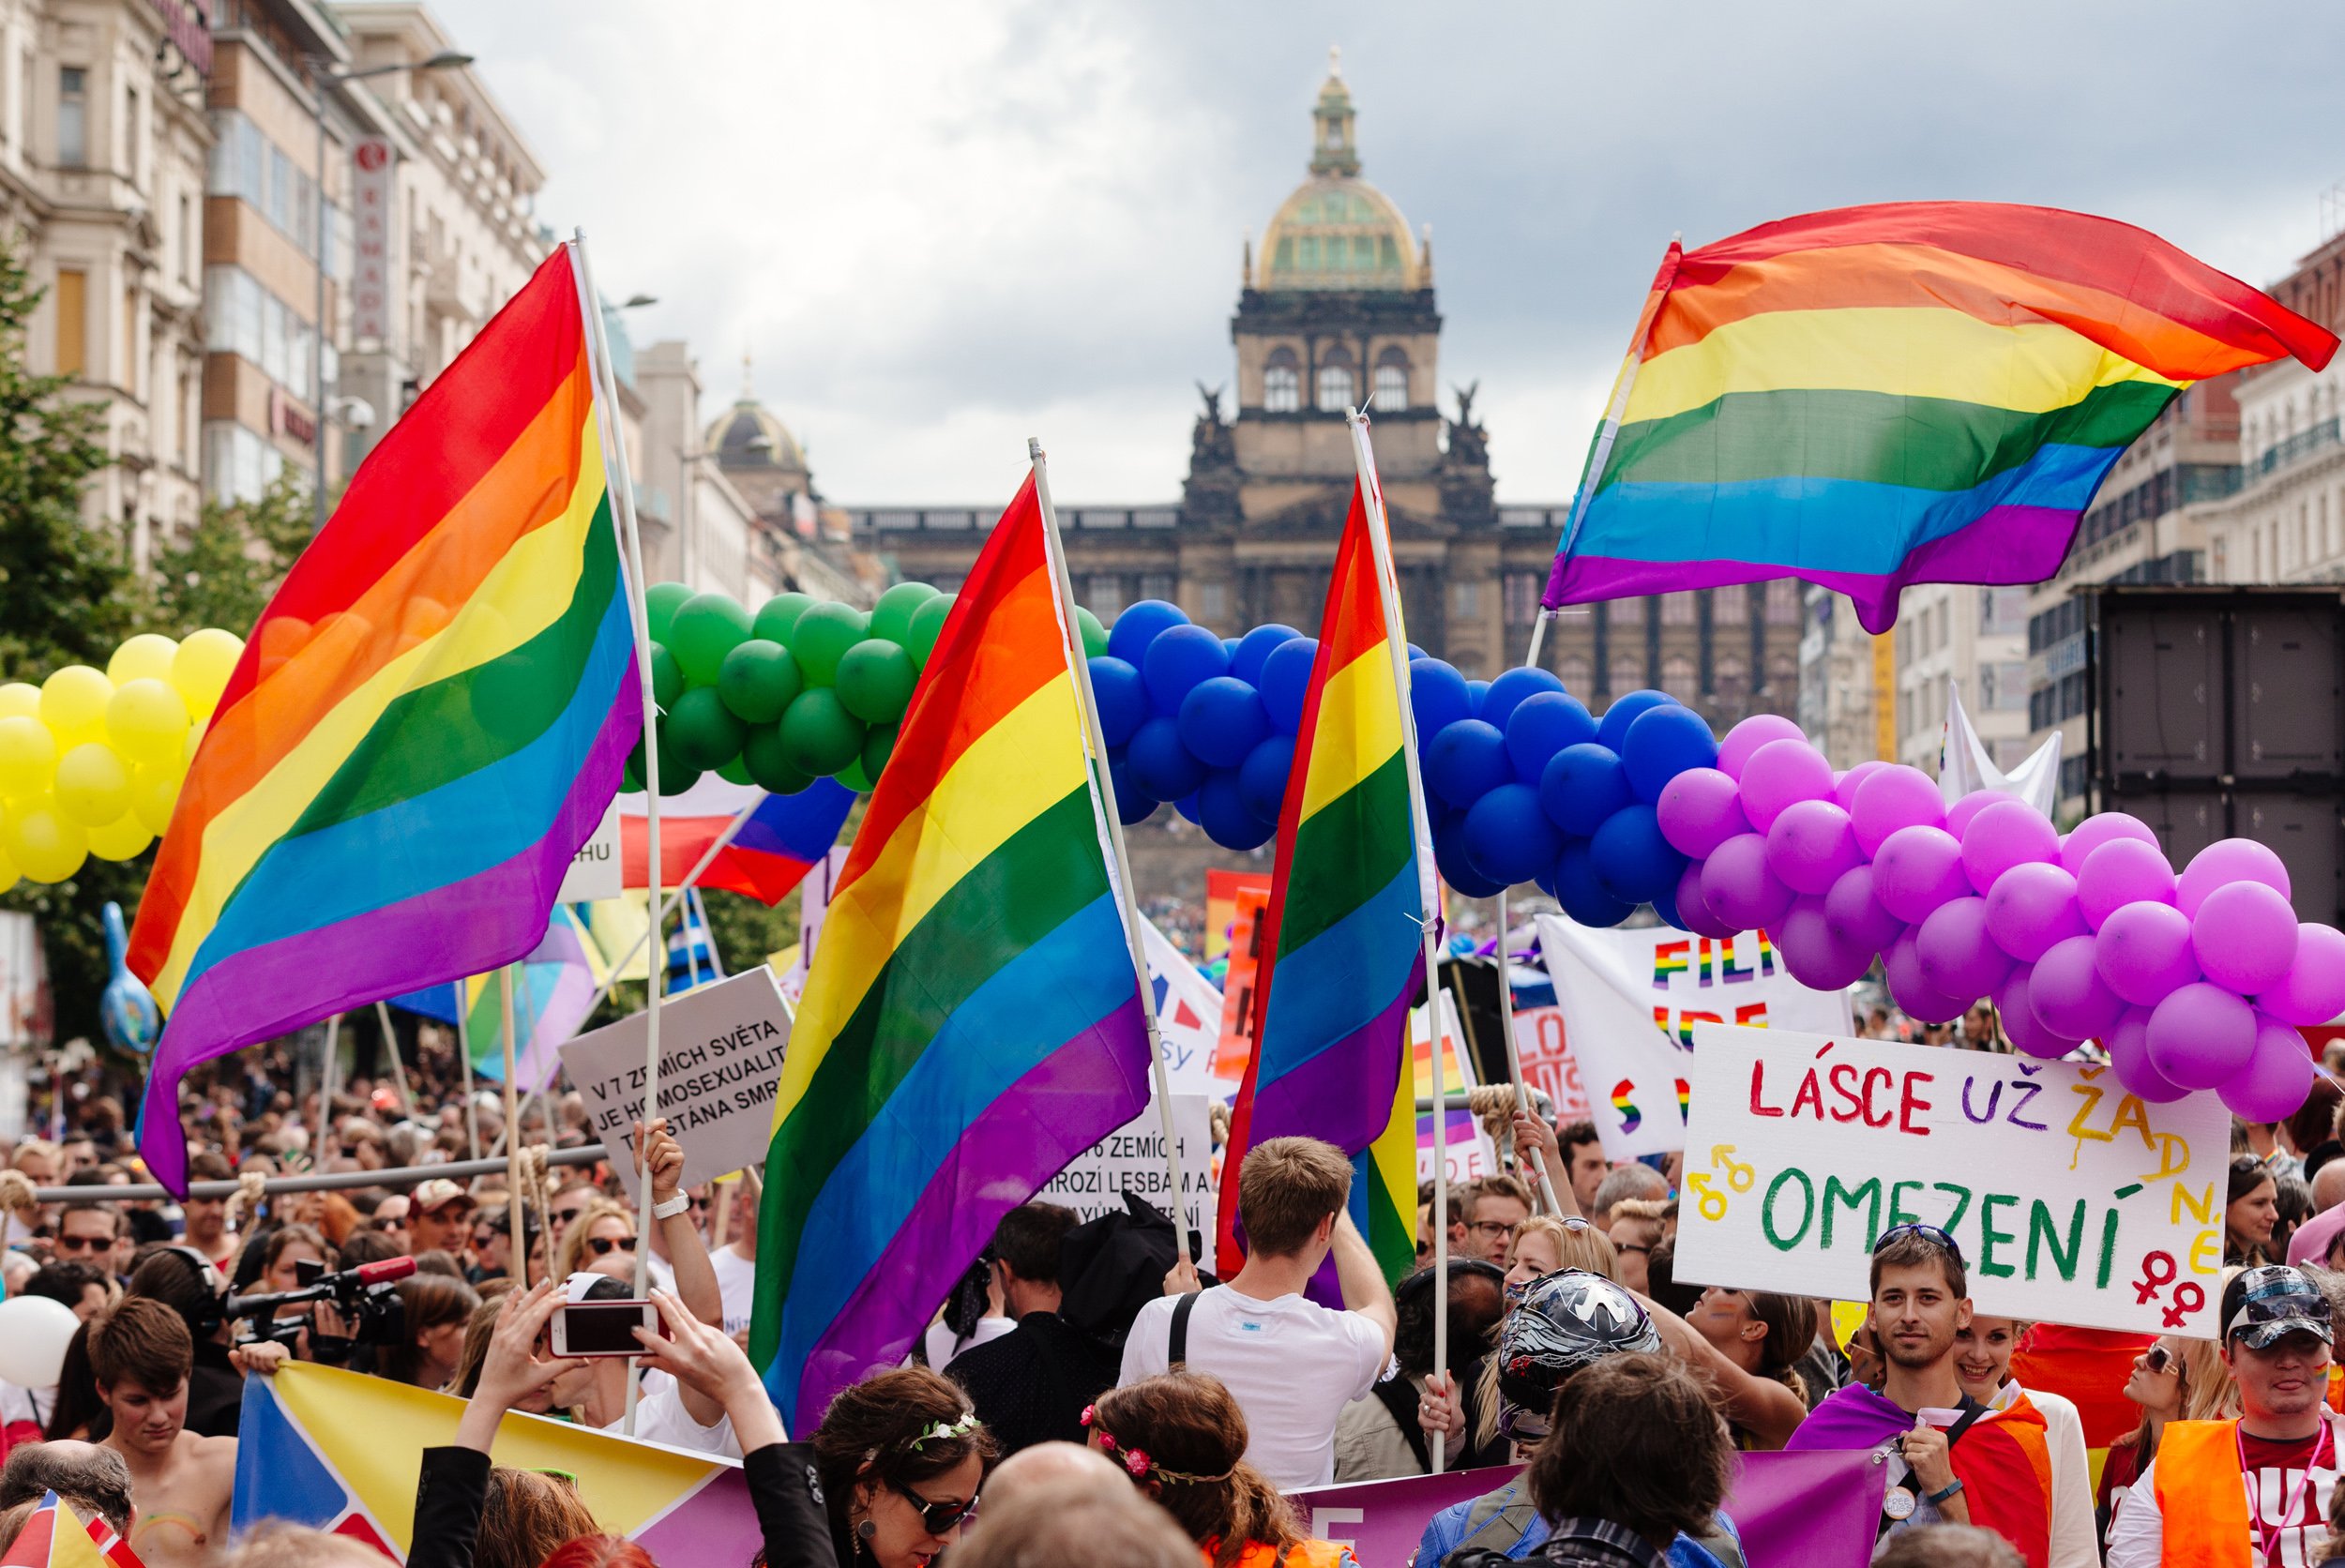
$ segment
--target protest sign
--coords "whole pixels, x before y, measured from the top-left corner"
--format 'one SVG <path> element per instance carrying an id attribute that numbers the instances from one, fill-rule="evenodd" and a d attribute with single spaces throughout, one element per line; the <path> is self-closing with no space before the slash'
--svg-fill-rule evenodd
<path id="1" fill-rule="evenodd" d="M 1591 1118 L 1591 1109 L 1579 1063 L 1569 1048 L 1561 1005 L 1519 1008 L 1514 1014 L 1515 1035 L 1522 1076 L 1529 1088 L 1547 1093 L 1553 1106 L 1553 1120 L 1562 1124 Z"/>
<path id="2" fill-rule="evenodd" d="M 1846 991 L 1818 992 L 1802 986 L 1782 968 L 1763 930 L 1726 939 L 1696 937 L 1665 926 L 1632 929 L 1587 927 L 1559 915 L 1537 917 L 1542 949 L 1571 1045 L 1586 1084 L 1590 1113 L 1608 1158 L 1617 1161 L 1686 1148 L 1684 1111 L 1695 1030 L 1705 1022 L 1848 1033 L 1853 1024 Z"/>
<path id="3" fill-rule="evenodd" d="M 1697 1030 L 1675 1277 L 1687 1281 L 1853 1301 L 1868 1299 L 1870 1246 L 1884 1228 L 1917 1220 L 1951 1232 L 1969 1266 L 1970 1295 L 1982 1313 L 2125 1331 L 2213 1336 L 2221 1256 L 2230 1115 L 2213 1093 L 2154 1106 L 2126 1093 L 2107 1067 L 1781 1031 L 1702 1025 Z"/>
<path id="4" fill-rule="evenodd" d="M 1125 1210 L 1121 1194 L 1130 1191 L 1162 1211 L 1171 1213 L 1161 1117 L 1153 1100 L 1142 1113 L 1077 1156 L 1061 1173 L 1034 1197 L 1072 1210 L 1084 1221 Z M 1208 1096 L 1176 1093 L 1172 1096 L 1183 1189 L 1181 1205 L 1187 1228 L 1210 1234 L 1215 1220 L 1215 1197 L 1210 1179 L 1211 1143 Z"/>
<path id="5" fill-rule="evenodd" d="M 1208 962 L 1229 952 L 1239 891 L 1250 889 L 1259 899 L 1266 900 L 1273 881 L 1269 872 L 1209 868 L 1206 872 L 1206 891 L 1203 932 L 1203 952 Z"/>
<path id="6" fill-rule="evenodd" d="M 1175 1094 L 1197 1093 L 1227 1098 L 1234 1092 L 1237 1079 L 1217 1079 L 1214 1070 L 1223 1008 L 1223 996 L 1153 923 L 1142 918 L 1143 949 L 1149 972 L 1153 1001 L 1158 1018 L 1160 1045 L 1171 1087 Z"/>
<path id="7" fill-rule="evenodd" d="M 1259 963 L 1263 921 L 1271 892 L 1266 879 L 1261 885 L 1240 885 L 1233 891 L 1233 912 L 1231 922 L 1220 1035 L 1213 1064 L 1214 1076 L 1233 1082 L 1242 1080 L 1251 1052 L 1255 1005 L 1254 981 Z"/>
<path id="8" fill-rule="evenodd" d="M 815 952 L 831 893 L 843 872 L 849 852 L 847 845 L 834 846 L 823 859 L 812 866 L 800 883 L 799 939 L 793 962 L 781 977 L 782 993 L 794 1002 L 800 998 Z"/>
<path id="9" fill-rule="evenodd" d="M 1447 1110 L 1444 1147 L 1449 1182 L 1454 1186 L 1497 1173 L 1500 1168 L 1497 1148 L 1472 1112 L 1460 1105 Z M 1463 1048 L 1454 996 L 1445 990 L 1441 993 L 1444 1097 L 1460 1096 L 1475 1086 L 1470 1053 Z M 1415 1093 L 1420 1102 L 1430 1100 L 1433 1091 L 1431 1043 L 1427 1012 L 1421 1008 L 1411 1013 L 1412 1061 Z M 1418 1115 L 1416 1173 L 1419 1183 L 1432 1180 L 1434 1153 L 1433 1124 L 1430 1111 Z"/>
<path id="10" fill-rule="evenodd" d="M 557 894 L 556 903 L 586 902 L 619 897 L 623 892 L 620 808 L 614 796 L 594 834 L 576 852 Z"/>
<path id="11" fill-rule="evenodd" d="M 728 980 L 704 986 L 662 1003 L 658 1114 L 667 1117 L 685 1154 L 684 1185 L 704 1183 L 765 1158 L 772 1133 L 772 1105 L 790 1030 L 790 1018 L 772 971 L 763 965 Z M 562 1062 L 584 1101 L 590 1127 L 601 1138 L 633 1203 L 638 1198 L 630 1123 L 643 1113 L 648 1016 L 639 1013 L 562 1045 Z"/>

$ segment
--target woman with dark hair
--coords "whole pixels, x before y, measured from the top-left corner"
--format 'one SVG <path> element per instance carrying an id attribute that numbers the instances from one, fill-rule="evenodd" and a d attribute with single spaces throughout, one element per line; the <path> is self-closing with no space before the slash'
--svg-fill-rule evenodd
<path id="1" fill-rule="evenodd" d="M 870 1568 L 920 1568 L 957 1538 L 997 1451 L 961 1387 L 934 1370 L 914 1366 L 883 1373 L 840 1392 L 828 1406 L 811 1444 L 839 1561 Z"/>
<path id="2" fill-rule="evenodd" d="M 1680 1537 L 1711 1529 L 1734 1473 L 1735 1456 L 1702 1378 L 1666 1355 L 1628 1352 L 1586 1367 L 1571 1382 L 1572 1420 L 1559 1424 L 1533 1457 L 1528 1477 L 1533 1498 L 1552 1529 L 1536 1554 L 1545 1560 L 1605 1565 L 1609 1568 L 1645 1568 Z M 1463 1564 L 1501 1554 L 1475 1552 Z"/>
<path id="3" fill-rule="evenodd" d="M 403 1323 L 401 1341 L 385 1348 L 375 1374 L 395 1381 L 436 1391 L 446 1386 L 460 1364 L 467 1325 L 480 1300 L 465 1282 L 445 1275 L 417 1274 L 398 1281 L 395 1289 L 402 1306 Z"/>
<path id="4" fill-rule="evenodd" d="M 2232 1156 L 2229 1168 L 2225 1219 L 2225 1264 L 2253 1266 L 2276 1260 L 2271 1240 L 2278 1218 L 2277 1184 L 2271 1170 L 2251 1153 Z"/>
<path id="5" fill-rule="evenodd" d="M 1805 1298 L 1711 1286 L 1703 1290 L 1693 1311 L 1686 1315 L 1686 1321 L 1720 1353 L 1742 1369 L 1783 1385 L 1808 1401 L 1808 1386 L 1795 1365 L 1814 1342 L 1816 1326 L 1814 1304 Z M 1750 1447 L 1746 1434 L 1737 1431 L 1737 1447 Z"/>

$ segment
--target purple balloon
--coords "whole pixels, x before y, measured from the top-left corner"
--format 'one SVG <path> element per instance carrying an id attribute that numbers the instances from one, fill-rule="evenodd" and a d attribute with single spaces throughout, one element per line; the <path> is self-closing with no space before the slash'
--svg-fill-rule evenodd
<path id="1" fill-rule="evenodd" d="M 1752 716 L 1733 726 L 1719 744 L 1717 766 L 1737 780 L 1741 778 L 1745 765 L 1758 749 L 1777 740 L 1793 739 L 1805 744 L 1805 735 L 1794 721 L 1780 715 L 1762 714 Z"/>
<path id="2" fill-rule="evenodd" d="M 1742 931 L 1772 927 L 1788 911 L 1796 894 L 1770 871 L 1764 837 L 1750 832 L 1727 840 L 1701 863 L 1702 897 L 1713 914 Z"/>
<path id="3" fill-rule="evenodd" d="M 2264 883 L 2286 898 L 2292 896 L 2289 875 L 2278 855 L 2266 845 L 2248 838 L 2227 838 L 2212 843 L 2193 856 L 2178 879 L 2175 902 L 2186 915 L 2195 915 L 2202 903 L 2219 885 L 2244 880 Z"/>
<path id="4" fill-rule="evenodd" d="M 2256 1045 L 2257 1018 L 2254 1009 L 2239 996 L 2201 980 L 2176 988 L 2152 1009 L 2146 1036 L 2151 1064 L 2168 1080 L 2192 1090 L 2215 1089 L 2247 1065 Z"/>
<path id="5" fill-rule="evenodd" d="M 1959 834 L 1965 869 L 1974 890 L 1984 896 L 2005 871 L 2025 863 L 2057 863 L 2059 837 L 2050 822 L 2023 802 L 2006 798 L 1992 801 L 1978 811 Z"/>
<path id="6" fill-rule="evenodd" d="M 1716 768 L 1695 768 L 1677 774 L 1662 791 L 1656 808 L 1662 836 L 1682 853 L 1696 859 L 1705 857 L 1727 838 L 1752 829 L 1740 806 L 1735 780 Z"/>
<path id="7" fill-rule="evenodd" d="M 1963 836 L 1970 822 L 1988 807 L 2012 798 L 1998 792 L 1978 791 L 1960 798 L 1947 807 L 1947 830 L 1959 839 Z"/>
<path id="8" fill-rule="evenodd" d="M 1827 799 L 1793 802 L 1778 814 L 1766 835 L 1770 867 L 1780 879 L 1802 894 L 1823 895 L 1842 874 L 1864 862 L 1848 813 Z"/>
<path id="9" fill-rule="evenodd" d="M 1882 906 L 1874 895 L 1875 868 L 1868 865 L 1860 865 L 1844 873 L 1825 895 L 1826 916 L 1838 941 L 1877 955 L 1885 950 L 1904 929 L 1904 924 Z"/>
<path id="10" fill-rule="evenodd" d="M 2148 1025 L 2152 1015 L 2148 1009 L 2135 1008 L 2126 1012 L 2118 1024 L 2101 1037 L 2110 1053 L 2113 1074 L 2126 1092 L 2148 1103 L 2170 1103 L 2185 1096 L 2190 1091 L 2165 1078 L 2151 1061 L 2147 1045 Z"/>
<path id="11" fill-rule="evenodd" d="M 1860 784 L 1849 807 L 1861 847 L 1868 857 L 1877 857 L 1884 841 L 1902 828 L 1916 826 L 1944 827 L 1945 810 L 1937 784 L 1918 769 L 1901 764 L 1884 764 Z"/>
<path id="12" fill-rule="evenodd" d="M 2141 901 L 2171 904 L 2177 881 L 2163 852 L 2155 846 L 2120 837 L 2090 851 L 2077 874 L 2079 905 L 2088 924 L 2096 930 L 2120 908 Z"/>
<path id="13" fill-rule="evenodd" d="M 2236 1116 L 2252 1123 L 2274 1123 L 2287 1119 L 2303 1107 L 2317 1071 L 2304 1037 L 2294 1027 L 2259 1011 L 2253 1049 L 2245 1066 L 2217 1086 L 2220 1100 Z"/>
<path id="14" fill-rule="evenodd" d="M 1993 998 L 2004 1031 L 2019 1052 L 2042 1060 L 2056 1060 L 2075 1049 L 2081 1040 L 2061 1036 L 2044 1026 L 2032 1009 L 2030 995 L 2032 966 L 2019 964 L 1994 991 Z"/>
<path id="15" fill-rule="evenodd" d="M 2243 881 L 2227 883 L 2209 893 L 2191 920 L 2194 956 L 2208 980 L 2247 996 L 2277 985 L 2293 964 L 2299 939 L 2298 924 L 2288 899 L 2262 882 Z"/>
<path id="16" fill-rule="evenodd" d="M 1987 895 L 1989 933 L 2014 958 L 2033 963 L 2058 942 L 2088 933 L 2089 928 L 2077 904 L 2075 879 L 2058 866 L 2031 860 L 2009 867 L 1995 880 Z"/>
<path id="17" fill-rule="evenodd" d="M 2102 844 L 2123 838 L 2130 838 L 2158 848 L 2155 832 L 2136 818 L 2122 812 L 2104 812 L 2087 819 L 2061 840 L 2060 863 L 2072 876 L 2080 875 L 2084 859 Z"/>
<path id="18" fill-rule="evenodd" d="M 1689 863 L 1681 877 L 1672 901 L 1681 924 L 1689 932 L 1716 940 L 1740 935 L 1740 928 L 1718 917 L 1710 908 L 1702 891 L 1702 863 Z"/>
<path id="19" fill-rule="evenodd" d="M 1842 942 L 1832 931 L 1822 897 L 1812 895 L 1797 898 L 1789 912 L 1769 930 L 1774 945 L 1793 977 L 1809 988 L 1822 991 L 1842 990 L 1862 977 L 1872 962 L 1873 953 Z"/>
<path id="20" fill-rule="evenodd" d="M 1933 827 L 1913 825 L 1889 836 L 1873 856 L 1874 895 L 1888 912 L 1908 924 L 1919 924 L 1947 900 L 1969 894 L 1969 883 L 1961 865 L 1959 845 L 1950 834 Z"/>
<path id="21" fill-rule="evenodd" d="M 2095 938 L 2096 968 L 2112 991 L 2135 1005 L 2156 1007 L 2178 988 L 2200 982 L 2201 973 L 2191 948 L 2189 921 L 2176 909 L 2161 903 L 2142 901 L 2125 905 L 2104 921 Z M 2187 1087 L 2210 1089 L 2216 1080 Z"/>
<path id="22" fill-rule="evenodd" d="M 1902 933 L 1882 957 L 1892 1001 L 1913 1018 L 1927 1023 L 1947 1023 L 1966 1012 L 1971 1003 L 1939 993 L 1923 976 L 1914 929 Z"/>
<path id="23" fill-rule="evenodd" d="M 2125 1014 L 2128 1004 L 2102 980 L 2095 962 L 2096 945 L 2094 937 L 2080 935 L 2053 944 L 2034 964 L 2030 983 L 2030 1003 L 2038 1021 L 2051 1033 L 2080 1038 L 2104 1037 Z"/>
<path id="24" fill-rule="evenodd" d="M 2306 1025 L 2326 1023 L 2345 1012 L 2345 933 L 2324 925 L 2300 923 L 2296 954 L 2287 973 L 2277 983 L 2254 998 L 2258 1008 L 2290 1024 Z"/>
<path id="25" fill-rule="evenodd" d="M 1844 810 L 1853 813 L 1855 794 L 1865 780 L 1890 764 L 1877 760 L 1868 760 L 1856 764 L 1837 776 L 1834 788 L 1834 800 Z"/>
<path id="26" fill-rule="evenodd" d="M 1942 994 L 1974 1000 L 1993 989 L 2009 974 L 2014 962 L 1990 938 L 1986 929 L 1986 900 L 1972 895 L 1948 900 L 1921 924 L 1916 934 L 1924 981 Z"/>
<path id="27" fill-rule="evenodd" d="M 1739 777 L 1742 807 L 1756 831 L 1765 833 L 1784 808 L 1800 800 L 1830 800 L 1834 785 L 1831 767 L 1821 752 L 1800 738 L 1770 741 L 1748 758 Z"/>

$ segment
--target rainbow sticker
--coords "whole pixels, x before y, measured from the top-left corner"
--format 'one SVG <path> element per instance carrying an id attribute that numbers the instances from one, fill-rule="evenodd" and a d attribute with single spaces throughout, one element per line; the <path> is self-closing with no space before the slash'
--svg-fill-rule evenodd
<path id="1" fill-rule="evenodd" d="M 1623 1079 L 1614 1086 L 1610 1094 L 1610 1102 L 1621 1119 L 1623 1133 L 1633 1133 L 1642 1123 L 1642 1113 L 1628 1096 L 1632 1080 Z"/>
<path id="2" fill-rule="evenodd" d="M 1674 1080 L 1674 1088 L 1682 1122 L 1689 1116 L 1690 1093 L 1689 1085 L 1687 1079 L 1679 1078 Z"/>

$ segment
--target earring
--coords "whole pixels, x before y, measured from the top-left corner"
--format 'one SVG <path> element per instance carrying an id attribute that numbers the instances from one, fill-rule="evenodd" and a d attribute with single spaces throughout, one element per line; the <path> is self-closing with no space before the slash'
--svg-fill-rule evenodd
<path id="1" fill-rule="evenodd" d="M 858 1557 L 867 1554 L 877 1532 L 876 1523 L 867 1517 L 855 1526 L 855 1547 Z"/>

